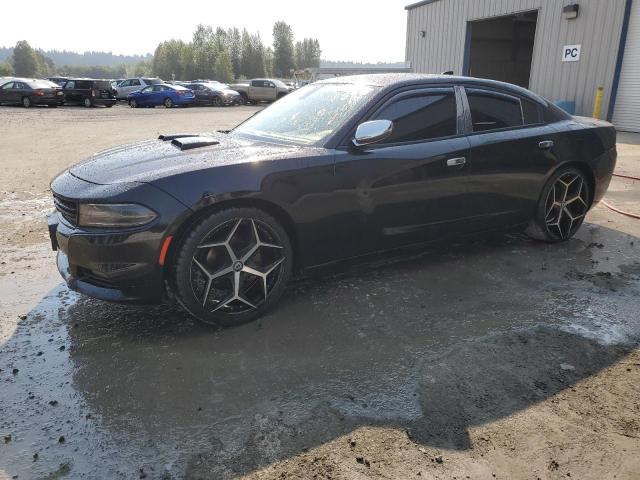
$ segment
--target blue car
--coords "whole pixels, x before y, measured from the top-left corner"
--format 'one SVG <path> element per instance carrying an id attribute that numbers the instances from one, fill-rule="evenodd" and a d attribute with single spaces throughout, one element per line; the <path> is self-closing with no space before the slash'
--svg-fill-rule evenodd
<path id="1" fill-rule="evenodd" d="M 152 107 L 164 105 L 167 109 L 176 106 L 188 106 L 194 104 L 196 100 L 195 96 L 192 90 L 177 85 L 161 84 L 157 84 L 148 86 L 139 91 L 131 93 L 127 96 L 128 102 L 131 108 L 144 107 Z"/>

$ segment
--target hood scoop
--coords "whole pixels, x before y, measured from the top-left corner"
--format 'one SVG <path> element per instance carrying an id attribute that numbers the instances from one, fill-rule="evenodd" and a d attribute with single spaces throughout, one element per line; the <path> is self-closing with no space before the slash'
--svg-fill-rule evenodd
<path id="1" fill-rule="evenodd" d="M 183 151 L 201 147 L 216 145 L 220 143 L 216 138 L 208 136 L 203 136 L 191 134 L 177 134 L 173 135 L 162 135 L 158 138 L 163 141 L 171 141 L 171 144 Z"/>

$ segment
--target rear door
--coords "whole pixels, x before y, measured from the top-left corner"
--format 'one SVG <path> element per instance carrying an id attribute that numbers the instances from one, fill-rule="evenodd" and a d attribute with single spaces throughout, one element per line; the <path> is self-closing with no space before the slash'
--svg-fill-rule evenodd
<path id="1" fill-rule="evenodd" d="M 63 89 L 65 98 L 65 102 L 70 103 L 76 103 L 78 100 L 75 88 L 76 88 L 76 83 L 74 80 L 70 80 L 65 83 Z"/>
<path id="2" fill-rule="evenodd" d="M 494 229 L 526 222 L 533 216 L 546 174 L 557 161 L 553 153 L 553 130 L 542 122 L 542 106 L 532 100 L 497 90 L 467 87 L 463 89 L 469 142 L 471 147 L 468 172 L 469 178 L 469 212 L 474 230 Z"/>
<path id="3" fill-rule="evenodd" d="M 265 84 L 266 82 L 262 80 L 255 80 L 251 82 L 251 89 L 250 99 L 254 100 L 258 100 L 262 101 L 267 99 L 267 97 Z"/>
<path id="4" fill-rule="evenodd" d="M 265 81 L 265 99 L 271 101 L 272 101 L 276 100 L 277 96 L 277 90 L 276 86 L 273 82 L 269 81 Z"/>

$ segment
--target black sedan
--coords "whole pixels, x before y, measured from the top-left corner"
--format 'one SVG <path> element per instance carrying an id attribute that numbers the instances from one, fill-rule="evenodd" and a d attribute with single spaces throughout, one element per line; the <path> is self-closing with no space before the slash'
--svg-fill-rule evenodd
<path id="1" fill-rule="evenodd" d="M 36 105 L 46 105 L 54 107 L 64 104 L 64 95 L 61 87 L 47 80 L 16 78 L 0 86 L 0 104 L 11 105 L 21 105 L 27 108 Z"/>
<path id="2" fill-rule="evenodd" d="M 241 96 L 237 91 L 233 90 L 226 84 L 210 82 L 194 82 L 190 83 L 185 83 L 183 86 L 192 90 L 196 97 L 196 105 L 215 106 L 224 106 L 233 105 L 241 103 Z"/>
<path id="3" fill-rule="evenodd" d="M 290 278 L 342 260 L 370 256 L 407 246 L 493 230 L 520 229 L 542 242 L 561 242 L 574 236 L 589 209 L 605 195 L 616 161 L 615 131 L 610 123 L 568 115 L 544 99 L 524 89 L 506 83 L 461 77 L 405 74 L 346 77 L 317 82 L 292 93 L 228 132 L 170 135 L 101 152 L 61 174 L 50 184 L 57 209 L 48 219 L 59 270 L 72 289 L 102 299 L 124 302 L 157 302 L 173 298 L 199 320 L 231 326 L 257 317 L 279 300 Z"/>

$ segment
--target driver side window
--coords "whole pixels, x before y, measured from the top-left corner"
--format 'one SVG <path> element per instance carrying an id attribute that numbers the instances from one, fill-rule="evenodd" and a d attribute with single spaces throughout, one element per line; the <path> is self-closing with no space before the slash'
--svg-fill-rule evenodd
<path id="1" fill-rule="evenodd" d="M 388 104 L 377 114 L 375 118 L 393 121 L 393 132 L 389 138 L 382 143 L 386 144 L 393 143 L 423 141 L 438 138 L 452 136 L 457 134 L 457 116 L 456 99 L 453 88 L 449 89 L 437 89 L 432 92 L 424 91 L 413 94 L 403 94 Z"/>

